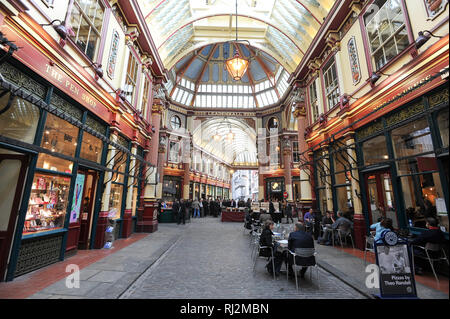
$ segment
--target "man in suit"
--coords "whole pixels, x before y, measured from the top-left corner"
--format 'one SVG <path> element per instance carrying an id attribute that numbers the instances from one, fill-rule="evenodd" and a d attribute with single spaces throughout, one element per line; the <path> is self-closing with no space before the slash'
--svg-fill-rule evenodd
<path id="1" fill-rule="evenodd" d="M 288 249 L 294 253 L 296 248 L 314 248 L 314 241 L 311 234 L 305 231 L 305 226 L 300 223 L 295 223 L 295 231 L 289 234 L 288 243 Z M 315 256 L 309 257 L 296 257 L 296 263 L 299 264 L 304 265 L 300 272 L 300 277 L 303 278 L 307 270 L 308 266 L 312 266 L 315 265 Z M 289 265 L 289 273 L 294 274 L 292 267 L 294 262 L 292 257 L 289 253 L 288 261 Z"/>

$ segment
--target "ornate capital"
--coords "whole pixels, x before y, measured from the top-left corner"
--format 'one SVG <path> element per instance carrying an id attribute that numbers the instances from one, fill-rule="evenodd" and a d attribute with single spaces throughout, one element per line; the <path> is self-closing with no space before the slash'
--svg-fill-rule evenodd
<path id="1" fill-rule="evenodd" d="M 135 42 L 139 36 L 139 32 L 137 28 L 138 27 L 129 27 L 125 36 L 125 40 L 127 44 L 133 44 L 134 40 Z"/>
<path id="2" fill-rule="evenodd" d="M 314 58 L 307 63 L 307 67 L 313 72 L 315 72 L 319 70 L 322 62 L 319 58 Z"/>
<path id="3" fill-rule="evenodd" d="M 335 52 L 340 50 L 340 39 L 339 32 L 330 30 L 326 36 L 326 38 L 325 40 L 330 49 Z"/>
<path id="4" fill-rule="evenodd" d="M 363 6 L 364 2 L 363 0 L 353 0 L 349 6 L 352 11 L 357 15 L 359 15 Z"/>
<path id="5" fill-rule="evenodd" d="M 157 98 L 156 100 L 155 98 L 154 103 L 152 107 L 152 113 L 159 113 L 161 114 L 165 108 L 164 105 L 164 103 L 161 103 Z"/>
<path id="6" fill-rule="evenodd" d="M 297 103 L 294 111 L 293 114 L 296 118 L 301 117 L 306 117 L 306 108 L 304 103 Z"/>

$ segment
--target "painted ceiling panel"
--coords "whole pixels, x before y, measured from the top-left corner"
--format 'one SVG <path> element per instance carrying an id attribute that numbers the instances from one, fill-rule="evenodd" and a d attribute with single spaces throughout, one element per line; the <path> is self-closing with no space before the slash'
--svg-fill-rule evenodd
<path id="1" fill-rule="evenodd" d="M 244 44 L 239 45 L 240 51 L 242 55 L 248 55 L 247 59 L 250 59 L 250 67 L 240 81 L 236 81 L 229 77 L 228 72 L 225 68 L 225 58 L 230 50 L 230 43 L 221 43 L 217 44 L 210 44 L 188 54 L 170 70 L 174 74 L 170 79 L 173 90 L 171 98 L 178 102 L 189 106 L 202 107 L 216 107 L 233 108 L 237 107 L 248 108 L 257 106 L 256 97 L 259 92 L 273 87 L 273 77 L 277 74 L 288 72 L 273 58 L 254 47 L 248 47 Z M 175 94 L 175 88 L 191 92 L 192 88 L 189 86 L 185 88 L 183 82 L 177 80 L 181 77 L 198 84 L 194 97 L 185 101 L 180 97 L 184 96 Z M 260 107 L 273 103 L 272 99 L 266 99 L 265 105 L 259 104 Z M 205 87 L 209 90 L 202 89 L 198 95 L 198 91 L 201 87 Z M 231 49 L 231 53 L 234 54 L 235 48 L 234 45 Z M 249 96 L 253 101 L 248 101 Z M 196 102 L 201 104 L 196 106 Z"/>
<path id="2" fill-rule="evenodd" d="M 303 53 L 310 44 L 335 1 L 331 0 L 270 0 L 258 1 L 238 0 L 238 39 L 249 40 L 253 46 L 265 49 L 278 60 L 288 72 L 292 72 L 303 57 Z M 236 29 L 235 18 L 235 2 L 228 0 L 207 1 L 203 0 L 141 0 L 139 4 L 148 24 L 165 66 L 169 69 L 189 51 L 199 44 L 205 45 L 234 39 Z M 214 53 L 214 58 L 218 59 L 218 53 Z M 208 36 L 209 31 L 215 36 Z"/>

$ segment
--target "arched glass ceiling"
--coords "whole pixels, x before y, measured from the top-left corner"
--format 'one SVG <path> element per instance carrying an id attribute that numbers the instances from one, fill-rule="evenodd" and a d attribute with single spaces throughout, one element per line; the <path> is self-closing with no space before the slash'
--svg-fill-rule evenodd
<path id="1" fill-rule="evenodd" d="M 238 23 L 239 39 L 245 39 L 250 41 L 251 45 L 265 51 L 278 60 L 288 72 L 293 72 L 303 56 L 327 15 L 333 4 L 334 0 L 238 0 Z M 228 41 L 235 39 L 235 2 L 230 0 L 144 0 L 139 2 L 157 47 L 167 69 L 171 69 L 173 65 L 189 52 L 212 43 Z"/>
<path id="2" fill-rule="evenodd" d="M 195 107 L 222 108 L 253 108 L 266 106 L 276 103 L 283 95 L 288 87 L 287 80 L 289 76 L 288 72 L 273 58 L 261 51 L 243 44 L 218 43 L 209 45 L 190 53 L 175 64 L 169 74 L 169 82 L 166 86 L 172 100 L 185 105 Z M 240 81 L 236 81 L 231 78 L 225 68 L 224 61 L 234 55 L 236 48 L 241 55 L 250 61 L 248 70 Z"/>
<path id="3" fill-rule="evenodd" d="M 256 143 L 256 131 L 243 121 L 236 119 L 213 118 L 204 122 L 194 130 L 193 137 L 193 143 L 208 152 L 222 159 L 228 164 L 236 166 L 258 166 Z M 231 141 L 226 139 L 230 131 L 233 133 L 234 137 Z M 221 139 L 217 141 L 212 137 L 216 134 L 220 135 Z"/>

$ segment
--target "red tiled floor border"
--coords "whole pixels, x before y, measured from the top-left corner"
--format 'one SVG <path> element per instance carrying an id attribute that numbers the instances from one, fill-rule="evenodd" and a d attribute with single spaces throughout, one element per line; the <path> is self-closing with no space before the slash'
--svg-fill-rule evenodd
<path id="1" fill-rule="evenodd" d="M 80 270 L 144 238 L 148 236 L 148 233 L 133 233 L 130 237 L 114 241 L 113 248 L 109 249 L 80 250 L 74 255 L 64 260 L 35 271 L 16 278 L 10 282 L 4 282 L 0 283 L 0 299 L 24 299 L 38 292 L 69 275 L 66 271 L 67 265 L 74 264 L 78 265 Z"/>
<path id="2" fill-rule="evenodd" d="M 447 277 L 439 276 L 438 275 L 440 283 L 438 284 L 435 279 L 433 274 L 428 274 L 421 275 L 415 275 L 415 280 L 420 283 L 428 287 L 433 289 L 438 290 L 449 295 L 449 280 Z M 345 247 L 343 248 L 336 246 L 336 248 L 356 257 L 364 260 L 364 251 L 358 249 L 350 248 Z M 367 256 L 366 258 L 368 263 L 375 263 L 375 254 L 371 252 L 367 252 Z"/>

